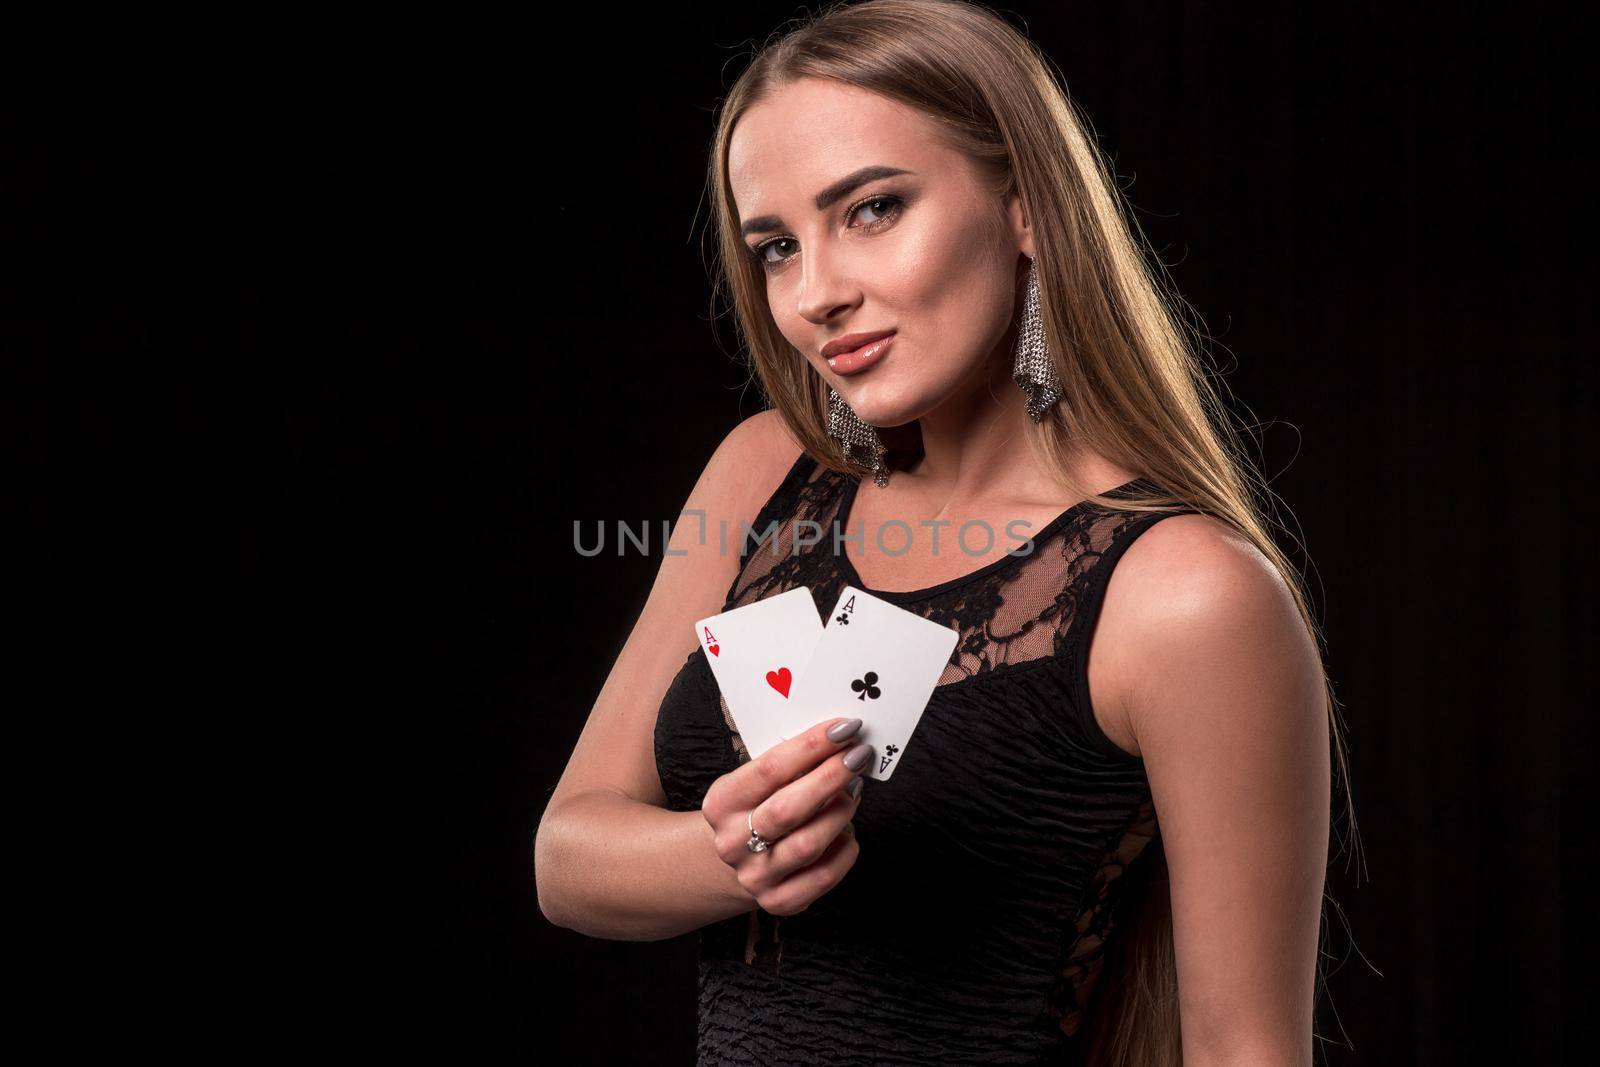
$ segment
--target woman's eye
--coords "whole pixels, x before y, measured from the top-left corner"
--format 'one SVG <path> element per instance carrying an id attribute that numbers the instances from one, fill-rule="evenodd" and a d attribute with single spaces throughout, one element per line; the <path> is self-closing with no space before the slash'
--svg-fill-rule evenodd
<path id="1" fill-rule="evenodd" d="M 901 197 L 888 194 L 880 194 L 859 202 L 848 211 L 845 222 L 851 222 L 864 213 L 869 216 L 860 228 L 871 230 L 883 225 L 897 217 L 903 205 Z M 787 254 L 780 254 L 775 258 L 769 255 L 770 251 L 782 245 L 792 245 L 796 242 L 790 237 L 779 237 L 768 240 L 752 249 L 752 255 L 764 268 L 770 270 L 780 266 L 791 256 Z"/>
<path id="2" fill-rule="evenodd" d="M 784 257 L 775 260 L 768 257 L 768 251 L 782 244 L 793 244 L 793 238 L 775 238 L 756 247 L 753 251 L 755 258 L 765 266 L 770 267 L 779 265 Z"/>
<path id="3" fill-rule="evenodd" d="M 893 216 L 899 203 L 898 198 L 887 195 L 880 195 L 862 202 L 851 215 L 856 215 L 865 209 L 880 217 L 868 220 L 868 225 L 873 225 Z M 885 204 L 892 205 L 889 209 L 880 211 L 877 206 Z"/>

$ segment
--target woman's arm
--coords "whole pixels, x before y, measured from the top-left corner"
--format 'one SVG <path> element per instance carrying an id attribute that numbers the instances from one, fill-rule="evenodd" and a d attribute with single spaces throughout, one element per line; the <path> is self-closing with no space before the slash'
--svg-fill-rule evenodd
<path id="1" fill-rule="evenodd" d="M 718 612 L 738 570 L 739 522 L 751 522 L 801 452 L 774 411 L 746 419 L 719 445 L 684 506 L 684 513 L 701 508 L 706 515 L 705 545 L 697 518 L 683 517 L 672 531 L 671 552 L 665 555 L 646 603 L 596 701 L 540 823 L 535 842 L 535 875 L 540 910 L 554 923 L 593 936 L 624 940 L 661 940 L 752 909 L 757 905 L 714 851 L 711 827 L 699 812 L 669 812 L 654 761 L 654 733 L 658 708 L 673 678 L 695 647 L 693 622 Z M 727 551 L 719 550 L 718 520 L 730 523 Z"/>
<path id="2" fill-rule="evenodd" d="M 1117 732 L 1131 735 L 1145 761 L 1168 862 L 1184 1063 L 1190 1067 L 1240 1063 L 1311 1064 L 1315 976 L 1330 815 L 1330 736 L 1321 660 L 1280 575 L 1257 549 L 1213 517 L 1173 516 L 1152 526 L 1129 547 L 1109 583 L 1097 640 L 1113 659 L 1108 671 Z"/>

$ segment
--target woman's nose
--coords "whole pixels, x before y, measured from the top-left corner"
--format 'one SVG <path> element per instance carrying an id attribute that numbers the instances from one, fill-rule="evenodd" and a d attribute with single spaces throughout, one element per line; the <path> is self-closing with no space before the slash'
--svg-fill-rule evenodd
<path id="1" fill-rule="evenodd" d="M 811 251 L 802 254 L 800 289 L 797 310 L 802 317 L 817 325 L 826 324 L 842 308 L 852 306 L 859 298 L 859 289 L 851 280 L 836 257 Z"/>

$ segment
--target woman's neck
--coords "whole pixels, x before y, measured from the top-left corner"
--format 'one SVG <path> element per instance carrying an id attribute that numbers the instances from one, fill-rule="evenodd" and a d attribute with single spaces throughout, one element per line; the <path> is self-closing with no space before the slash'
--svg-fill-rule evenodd
<path id="1" fill-rule="evenodd" d="M 1022 393 L 1011 378 L 1009 362 L 997 359 L 989 361 L 953 396 L 918 420 L 923 457 L 905 472 L 920 498 L 945 504 L 1005 497 L 1009 499 L 1049 499 L 1060 491 L 1037 465 L 1025 435 L 1031 430 Z"/>

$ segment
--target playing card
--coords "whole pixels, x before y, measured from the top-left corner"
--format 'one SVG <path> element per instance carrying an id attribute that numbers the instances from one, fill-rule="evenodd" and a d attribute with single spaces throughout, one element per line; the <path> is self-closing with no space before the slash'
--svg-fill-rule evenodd
<path id="1" fill-rule="evenodd" d="M 900 762 L 957 641 L 957 632 L 847 585 L 793 693 L 781 729 L 786 737 L 831 717 L 862 717 L 863 725 L 855 739 L 873 744 L 876 756 L 863 773 L 877 780 L 887 780 Z"/>
<path id="2" fill-rule="evenodd" d="M 696 634 L 743 741 L 752 760 L 785 738 L 779 732 L 794 689 L 824 629 L 809 588 L 800 587 L 695 623 Z"/>

